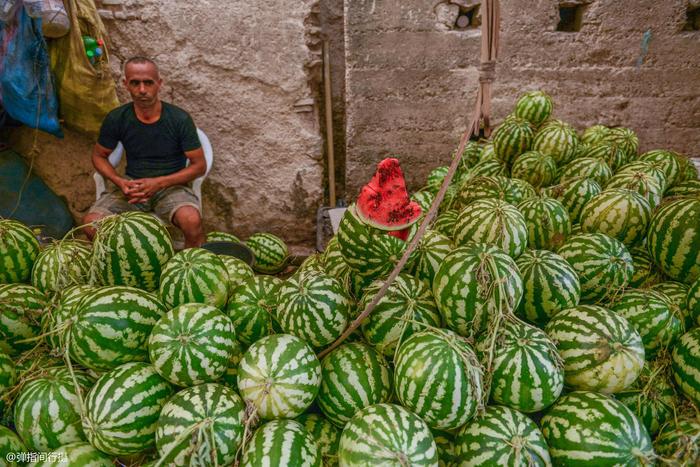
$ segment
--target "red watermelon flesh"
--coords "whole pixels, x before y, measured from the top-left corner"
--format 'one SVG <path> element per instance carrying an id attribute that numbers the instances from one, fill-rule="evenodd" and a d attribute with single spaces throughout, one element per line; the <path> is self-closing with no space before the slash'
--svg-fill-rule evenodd
<path id="1" fill-rule="evenodd" d="M 356 213 L 363 222 L 376 228 L 389 231 L 402 231 L 417 221 L 421 214 L 421 207 L 409 198 L 403 174 L 397 158 L 386 158 L 379 163 L 375 174 L 369 183 L 362 188 L 356 204 Z M 407 237 L 408 231 L 401 236 L 394 234 L 397 238 Z"/>

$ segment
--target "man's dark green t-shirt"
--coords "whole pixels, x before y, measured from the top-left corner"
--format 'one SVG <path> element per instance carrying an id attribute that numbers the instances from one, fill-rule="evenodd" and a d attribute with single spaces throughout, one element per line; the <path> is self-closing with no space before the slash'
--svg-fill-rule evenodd
<path id="1" fill-rule="evenodd" d="M 162 109 L 160 120 L 151 124 L 142 123 L 136 116 L 133 103 L 127 103 L 109 112 L 101 126 L 98 143 L 108 149 L 114 149 L 120 141 L 123 145 L 127 156 L 126 176 L 136 179 L 162 176 L 174 173 L 186 167 L 187 159 L 184 153 L 201 147 L 193 120 L 187 112 L 174 105 L 161 101 Z"/>

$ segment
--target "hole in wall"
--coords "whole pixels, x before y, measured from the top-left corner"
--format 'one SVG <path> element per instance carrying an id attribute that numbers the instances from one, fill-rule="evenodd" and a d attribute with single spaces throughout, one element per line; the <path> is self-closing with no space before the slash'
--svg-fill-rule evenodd
<path id="1" fill-rule="evenodd" d="M 454 28 L 456 30 L 464 30 L 478 28 L 481 24 L 481 17 L 479 13 L 480 4 L 470 6 L 465 6 L 459 5 L 459 12 L 455 21 Z"/>
<path id="2" fill-rule="evenodd" d="M 563 3 L 559 5 L 559 21 L 556 28 L 556 31 L 569 32 L 578 32 L 581 28 L 583 20 L 584 12 L 586 5 L 582 4 L 575 4 Z"/>
<path id="3" fill-rule="evenodd" d="M 700 6 L 696 6 L 692 7 L 689 4 L 686 11 L 686 22 L 684 28 L 685 31 L 700 31 Z"/>

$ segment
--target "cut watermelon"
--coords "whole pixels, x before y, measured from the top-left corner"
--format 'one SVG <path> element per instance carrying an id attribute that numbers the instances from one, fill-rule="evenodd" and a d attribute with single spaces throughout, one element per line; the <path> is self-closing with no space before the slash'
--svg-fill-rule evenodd
<path id="1" fill-rule="evenodd" d="M 379 163 L 375 174 L 370 182 L 362 188 L 356 204 L 356 213 L 363 222 L 378 229 L 390 231 L 402 231 L 417 221 L 421 214 L 421 207 L 415 202 L 411 201 L 408 195 L 402 171 L 397 158 L 386 158 Z M 398 235 L 394 234 L 398 238 L 404 239 Z"/>

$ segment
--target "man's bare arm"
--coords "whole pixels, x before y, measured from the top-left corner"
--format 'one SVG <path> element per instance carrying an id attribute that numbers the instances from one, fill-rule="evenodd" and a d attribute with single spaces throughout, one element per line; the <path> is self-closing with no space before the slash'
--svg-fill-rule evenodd
<path id="1" fill-rule="evenodd" d="M 108 159 L 113 150 L 106 148 L 98 143 L 96 143 L 92 154 L 92 162 L 97 172 L 120 188 L 125 194 L 128 194 L 128 181 L 119 175 Z"/>

